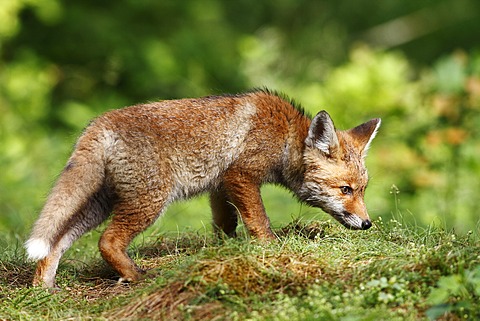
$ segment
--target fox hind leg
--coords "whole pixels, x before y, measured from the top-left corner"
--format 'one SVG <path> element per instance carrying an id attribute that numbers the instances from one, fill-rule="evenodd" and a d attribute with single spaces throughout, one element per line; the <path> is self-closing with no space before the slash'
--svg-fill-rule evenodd
<path id="1" fill-rule="evenodd" d="M 164 202 L 154 202 L 149 199 L 141 201 L 135 200 L 125 200 L 117 204 L 114 209 L 114 214 L 110 223 L 102 235 L 99 242 L 99 248 L 102 256 L 106 262 L 120 274 L 119 282 L 125 281 L 129 282 L 139 280 L 145 272 L 137 266 L 127 253 L 127 249 L 131 241 L 140 233 L 152 224 L 160 214 L 164 207 Z M 141 203 L 141 206 L 136 205 Z"/>

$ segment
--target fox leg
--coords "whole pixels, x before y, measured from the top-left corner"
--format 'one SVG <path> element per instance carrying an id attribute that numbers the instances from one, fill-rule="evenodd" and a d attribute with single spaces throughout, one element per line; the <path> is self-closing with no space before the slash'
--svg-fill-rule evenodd
<path id="1" fill-rule="evenodd" d="M 231 202 L 228 198 L 223 187 L 218 188 L 220 189 L 210 192 L 210 203 L 212 212 L 213 220 L 213 225 L 217 235 L 221 235 L 222 231 L 228 236 L 232 237 L 236 237 L 236 229 L 238 221 L 238 212 L 235 206 Z"/>
<path id="2" fill-rule="evenodd" d="M 72 218 L 67 227 L 63 229 L 62 233 L 58 237 L 56 242 L 52 245 L 52 249 L 49 254 L 38 262 L 33 281 L 33 286 L 44 286 L 50 288 L 56 288 L 55 279 L 56 273 L 60 259 L 67 249 L 69 249 L 73 242 L 86 232 L 96 227 L 106 219 L 112 210 L 111 201 L 104 191 L 100 191 L 91 197 L 88 201 Z"/>
<path id="3" fill-rule="evenodd" d="M 113 267 L 120 275 L 119 282 L 126 281 L 135 281 L 140 279 L 145 272 L 137 266 L 131 258 L 127 254 L 127 250 L 128 246 L 133 239 L 153 223 L 161 212 L 164 206 L 155 202 L 148 200 L 144 200 L 141 202 L 137 200 L 131 200 L 127 201 L 123 201 L 115 206 L 112 220 L 102 235 L 99 242 L 99 247 L 101 254 L 105 261 Z M 140 204 L 144 207 L 135 207 L 135 204 Z"/>
<path id="4" fill-rule="evenodd" d="M 239 212 L 241 217 L 251 236 L 261 239 L 275 239 L 275 236 L 271 230 L 269 220 L 266 214 L 260 193 L 260 186 L 252 180 L 245 178 L 241 173 L 231 172 L 224 178 L 224 186 L 228 197 Z"/>

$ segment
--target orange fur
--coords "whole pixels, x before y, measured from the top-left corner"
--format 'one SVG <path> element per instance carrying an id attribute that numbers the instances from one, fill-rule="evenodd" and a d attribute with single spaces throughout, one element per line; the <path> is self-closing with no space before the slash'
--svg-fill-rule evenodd
<path id="1" fill-rule="evenodd" d="M 237 214 L 241 217 L 251 236 L 261 239 L 274 239 L 260 194 L 260 186 L 265 183 L 281 184 L 291 190 L 300 200 L 323 209 L 349 228 L 365 229 L 371 226 L 363 199 L 368 178 L 364 163 L 365 154 L 381 120 L 375 119 L 348 131 L 337 131 L 327 113 L 322 111 L 312 120 L 290 102 L 268 91 L 257 91 L 239 95 L 167 101 L 138 105 L 108 112 L 91 123 L 79 139 L 74 151 L 51 193 L 26 244 L 30 258 L 40 259 L 33 284 L 53 287 L 57 266 L 62 255 L 76 239 L 108 218 L 113 211 L 112 219 L 100 239 L 99 246 L 102 256 L 120 275 L 120 280 L 132 281 L 139 279 L 143 272 L 125 253 L 134 237 L 151 225 L 170 203 L 209 191 L 214 225 L 217 231 L 233 236 L 237 225 Z"/>

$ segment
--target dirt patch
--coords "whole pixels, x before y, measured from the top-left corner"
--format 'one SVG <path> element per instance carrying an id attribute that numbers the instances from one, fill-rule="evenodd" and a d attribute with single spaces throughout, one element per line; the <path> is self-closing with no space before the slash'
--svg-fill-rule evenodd
<path id="1" fill-rule="evenodd" d="M 216 301 L 208 302 L 199 305 L 194 303 L 202 293 L 198 287 L 189 286 L 182 282 L 175 282 L 160 290 L 153 293 L 113 312 L 104 315 L 111 320 L 134 320 L 145 319 L 168 320 L 183 320 L 185 315 L 188 314 L 192 320 L 220 320 L 225 318 L 226 311 L 220 302 Z"/>

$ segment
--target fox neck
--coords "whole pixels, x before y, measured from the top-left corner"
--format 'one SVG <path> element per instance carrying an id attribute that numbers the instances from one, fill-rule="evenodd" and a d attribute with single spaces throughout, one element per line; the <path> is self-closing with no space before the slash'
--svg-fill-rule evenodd
<path id="1" fill-rule="evenodd" d="M 285 157 L 283 163 L 282 174 L 283 180 L 281 184 L 293 192 L 298 197 L 300 197 L 302 185 L 303 187 L 305 168 L 303 157 L 305 146 L 305 141 L 311 121 L 308 117 L 302 117 L 290 123 L 289 132 L 284 153 Z"/>

